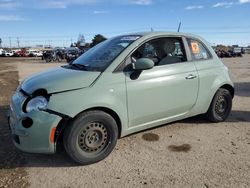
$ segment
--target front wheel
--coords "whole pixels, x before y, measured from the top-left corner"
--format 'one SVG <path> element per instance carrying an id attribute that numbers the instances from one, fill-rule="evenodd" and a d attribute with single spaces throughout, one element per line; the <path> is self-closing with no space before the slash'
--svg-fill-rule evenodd
<path id="1" fill-rule="evenodd" d="M 213 122 L 221 122 L 226 120 L 226 119 L 229 115 L 231 111 L 232 105 L 232 97 L 230 93 L 227 89 L 220 88 L 216 93 L 214 97 L 206 114 L 208 120 L 212 121 Z"/>
<path id="2" fill-rule="evenodd" d="M 85 112 L 81 114 L 67 127 L 65 131 L 63 140 L 65 149 L 69 156 L 76 162 L 85 165 L 94 163 L 99 161 L 103 159 L 109 155 L 112 151 L 116 144 L 118 136 L 118 130 L 116 122 L 112 116 L 102 111 L 88 111 L 90 112 Z"/>

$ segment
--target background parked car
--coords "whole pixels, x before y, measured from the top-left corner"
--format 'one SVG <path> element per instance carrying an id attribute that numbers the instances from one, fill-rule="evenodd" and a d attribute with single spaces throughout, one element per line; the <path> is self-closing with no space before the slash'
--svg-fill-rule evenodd
<path id="1" fill-rule="evenodd" d="M 228 46 L 230 47 L 222 46 L 217 46 L 215 49 L 215 51 L 218 57 L 223 58 L 237 57 L 241 57 L 244 52 L 243 48 L 237 47 L 232 47 Z"/>
<path id="2" fill-rule="evenodd" d="M 43 55 L 42 51 L 34 50 L 28 50 L 27 53 L 29 57 L 42 57 Z"/>
<path id="3" fill-rule="evenodd" d="M 236 57 L 241 57 L 244 52 L 243 48 L 237 47 L 235 48 L 233 48 L 233 52 L 234 52 Z"/>
<path id="4" fill-rule="evenodd" d="M 24 48 L 20 49 L 20 50 L 15 52 L 13 56 L 16 57 L 27 57 L 27 53 L 25 48 Z"/>
<path id="5" fill-rule="evenodd" d="M 69 64 L 70 64 L 81 55 L 85 52 L 76 47 L 72 47 L 67 49 L 66 50 L 66 59 Z"/>
<path id="6" fill-rule="evenodd" d="M 5 51 L 5 55 L 6 57 L 10 57 L 14 55 L 15 54 L 11 51 Z"/>
<path id="7" fill-rule="evenodd" d="M 1 49 L 0 50 L 0 56 L 5 56 L 5 50 Z"/>
<path id="8" fill-rule="evenodd" d="M 43 59 L 44 59 L 46 63 L 53 62 L 51 61 L 56 61 L 61 62 L 64 58 L 64 52 L 60 49 L 56 49 L 52 50 L 48 50 L 43 52 L 42 60 Z"/>

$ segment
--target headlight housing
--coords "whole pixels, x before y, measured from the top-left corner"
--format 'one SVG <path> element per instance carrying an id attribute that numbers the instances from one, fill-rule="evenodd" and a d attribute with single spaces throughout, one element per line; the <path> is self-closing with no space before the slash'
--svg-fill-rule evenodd
<path id="1" fill-rule="evenodd" d="M 28 102 L 26 106 L 26 112 L 28 112 L 28 113 L 35 110 L 43 110 L 47 109 L 48 101 L 45 97 L 41 96 L 36 96 L 38 97 L 33 98 L 29 101 Z"/>

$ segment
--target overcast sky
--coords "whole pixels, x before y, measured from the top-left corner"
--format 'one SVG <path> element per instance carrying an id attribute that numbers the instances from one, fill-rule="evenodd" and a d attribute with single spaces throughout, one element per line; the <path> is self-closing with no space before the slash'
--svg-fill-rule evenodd
<path id="1" fill-rule="evenodd" d="M 69 45 L 71 41 L 76 41 L 79 34 L 84 34 L 88 43 L 94 35 L 99 33 L 109 37 L 120 34 L 143 31 L 148 31 L 152 28 L 156 31 L 160 30 L 169 31 L 176 31 L 180 20 L 182 23 L 181 31 L 194 33 L 202 36 L 210 42 L 217 44 L 221 43 L 228 44 L 250 45 L 250 0 L 206 0 L 202 1 L 194 0 L 177 0 L 173 1 L 165 0 L 0 0 L 0 36 L 5 46 L 11 45 L 14 46 L 17 44 L 17 37 L 19 37 L 20 45 L 48 44 L 57 45 Z"/>

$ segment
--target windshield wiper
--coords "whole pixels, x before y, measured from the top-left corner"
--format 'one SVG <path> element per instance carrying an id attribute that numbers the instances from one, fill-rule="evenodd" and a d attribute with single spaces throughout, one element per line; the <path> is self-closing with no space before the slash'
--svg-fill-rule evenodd
<path id="1" fill-rule="evenodd" d="M 87 70 L 87 66 L 86 65 L 78 64 L 71 64 L 70 66 L 77 69 L 82 70 Z"/>
<path id="2" fill-rule="evenodd" d="M 99 68 L 101 67 L 93 67 L 81 64 L 71 64 L 62 66 L 64 68 L 77 70 L 92 71 L 102 72 L 103 71 Z"/>

